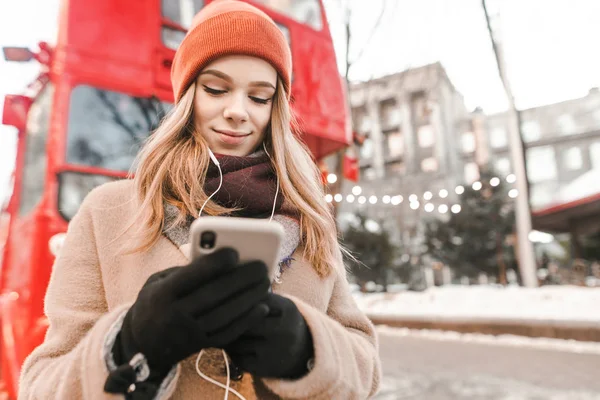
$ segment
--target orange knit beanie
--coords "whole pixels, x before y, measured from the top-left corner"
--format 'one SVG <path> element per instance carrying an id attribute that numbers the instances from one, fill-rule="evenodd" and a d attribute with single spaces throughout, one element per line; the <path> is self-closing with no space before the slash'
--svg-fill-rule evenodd
<path id="1" fill-rule="evenodd" d="M 284 84 L 284 89 L 289 99 L 290 92 L 292 64 L 290 48 L 283 33 L 269 16 L 257 8 L 247 3 L 235 0 L 215 0 L 203 8 L 194 18 L 191 26 L 175 55 L 171 71 L 171 79 L 176 103 L 178 102 L 187 89 L 206 65 L 222 56 L 235 54 L 253 56 L 263 59 L 271 64 L 277 71 Z"/>

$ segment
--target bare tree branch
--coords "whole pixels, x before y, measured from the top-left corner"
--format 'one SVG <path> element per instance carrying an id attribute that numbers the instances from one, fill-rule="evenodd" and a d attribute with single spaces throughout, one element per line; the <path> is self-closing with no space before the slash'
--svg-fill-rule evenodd
<path id="1" fill-rule="evenodd" d="M 377 19 L 371 30 L 368 38 L 364 45 L 361 49 L 356 57 L 354 57 L 352 61 L 348 60 L 349 53 L 347 49 L 347 59 L 346 64 L 350 67 L 360 60 L 369 46 L 382 21 L 384 15 L 388 4 L 388 0 L 384 0 L 383 4 Z M 349 31 L 349 21 L 348 19 L 347 27 L 347 31 Z M 397 5 L 395 1 L 394 10 Z M 349 73 L 349 71 L 346 71 L 347 76 Z"/>

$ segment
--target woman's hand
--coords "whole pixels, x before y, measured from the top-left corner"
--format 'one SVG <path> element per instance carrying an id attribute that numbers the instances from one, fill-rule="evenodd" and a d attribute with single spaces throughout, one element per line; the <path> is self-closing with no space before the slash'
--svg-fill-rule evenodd
<path id="1" fill-rule="evenodd" d="M 266 266 L 261 261 L 239 265 L 237 251 L 230 249 L 223 249 L 197 259 L 183 267 L 175 267 L 152 275 L 141 289 L 136 301 L 126 315 L 119 337 L 122 362 L 127 362 L 138 352 L 144 354 L 151 370 L 157 370 L 165 374 L 178 362 L 203 349 L 213 347 L 222 348 L 236 339 L 249 329 L 264 319 L 268 312 L 267 306 L 262 303 L 268 293 L 270 283 Z"/>
<path id="2" fill-rule="evenodd" d="M 224 348 L 237 366 L 254 375 L 261 377 L 288 379 L 298 379 L 309 371 L 308 365 L 314 356 L 312 336 L 304 318 L 296 306 L 290 299 L 270 292 L 264 302 L 269 307 L 269 314 L 263 323 L 254 326 L 232 343 Z"/>

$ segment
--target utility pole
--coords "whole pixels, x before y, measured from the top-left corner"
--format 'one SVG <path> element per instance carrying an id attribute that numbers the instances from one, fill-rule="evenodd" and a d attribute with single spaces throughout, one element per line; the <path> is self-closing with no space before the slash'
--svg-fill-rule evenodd
<path id="1" fill-rule="evenodd" d="M 523 143 L 520 131 L 520 116 L 515 104 L 514 98 L 507 74 L 501 44 L 495 39 L 486 5 L 486 0 L 481 0 L 492 45 L 496 60 L 499 75 L 509 102 L 509 143 L 513 168 L 517 179 L 515 184 L 518 191 L 518 195 L 515 200 L 518 259 L 520 272 L 524 286 L 529 287 L 537 287 L 536 264 L 533 245 L 529 239 L 529 234 L 532 230 L 531 215 L 529 204 L 528 182 L 523 149 Z"/>

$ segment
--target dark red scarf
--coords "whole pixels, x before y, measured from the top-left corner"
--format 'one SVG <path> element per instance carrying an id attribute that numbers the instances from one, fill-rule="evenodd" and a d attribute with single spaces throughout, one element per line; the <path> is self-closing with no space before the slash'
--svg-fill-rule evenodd
<path id="1" fill-rule="evenodd" d="M 223 176 L 223 183 L 221 188 L 211 199 L 223 207 L 242 209 L 234 216 L 256 218 L 265 218 L 270 217 L 277 187 L 277 179 L 275 171 L 266 153 L 262 152 L 253 155 L 242 157 L 217 154 Z M 218 168 L 211 162 L 209 166 L 205 180 L 204 189 L 205 193 L 210 196 L 218 187 L 220 178 Z M 280 189 L 277 199 L 275 213 L 288 215 L 298 219 L 296 212 L 284 206 L 284 198 Z"/>

